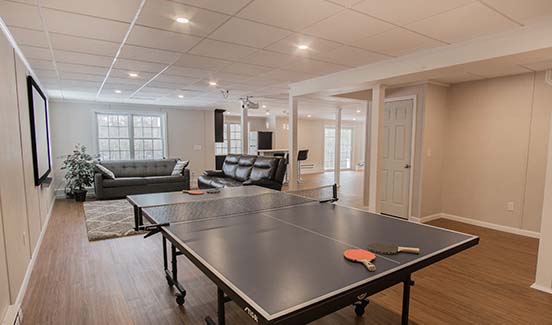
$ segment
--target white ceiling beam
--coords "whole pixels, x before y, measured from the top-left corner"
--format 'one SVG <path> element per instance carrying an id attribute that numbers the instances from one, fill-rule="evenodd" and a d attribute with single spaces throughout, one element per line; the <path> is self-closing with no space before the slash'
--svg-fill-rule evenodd
<path id="1" fill-rule="evenodd" d="M 303 81 L 290 84 L 290 95 L 295 96 L 301 96 L 334 90 L 349 89 L 361 86 L 367 88 L 381 80 L 468 63 L 550 48 L 552 48 L 552 21 L 548 20 L 527 27 L 476 39 L 462 43 L 450 45 L 416 53 L 397 58 L 379 62 Z"/>

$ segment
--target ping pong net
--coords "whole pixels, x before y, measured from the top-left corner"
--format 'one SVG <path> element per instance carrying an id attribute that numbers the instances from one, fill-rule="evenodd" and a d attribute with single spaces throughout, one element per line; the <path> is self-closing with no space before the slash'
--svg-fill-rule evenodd
<path id="1" fill-rule="evenodd" d="M 183 203 L 145 208 L 143 210 L 144 215 L 150 219 L 151 224 L 142 226 L 141 230 L 153 231 L 158 232 L 160 226 L 167 226 L 173 223 L 188 223 L 234 216 L 283 208 L 307 204 L 333 202 L 337 201 L 337 187 L 333 185 L 313 188 L 296 190 L 285 192 L 268 192 L 245 196 L 215 198 L 203 197 L 206 199 Z"/>

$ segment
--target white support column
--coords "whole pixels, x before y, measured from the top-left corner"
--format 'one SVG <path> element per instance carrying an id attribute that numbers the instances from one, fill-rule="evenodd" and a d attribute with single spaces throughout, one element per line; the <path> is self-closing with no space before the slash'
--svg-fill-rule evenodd
<path id="1" fill-rule="evenodd" d="M 535 283 L 530 287 L 552 294 L 552 122 L 551 125 L 548 146 L 547 164 L 545 178 L 545 183 L 544 198 L 541 221 L 540 235 L 537 268 Z"/>
<path id="2" fill-rule="evenodd" d="M 248 114 L 248 110 L 244 108 L 242 108 L 241 115 L 241 133 L 242 133 L 241 137 L 242 141 L 242 154 L 248 154 L 249 152 L 249 142 L 248 144 L 249 136 L 249 125 Z"/>
<path id="3" fill-rule="evenodd" d="M 364 171 L 363 178 L 363 206 L 369 206 L 369 199 L 370 177 L 370 168 L 371 136 L 371 106 L 370 101 L 367 100 L 365 103 L 365 126 L 364 149 Z"/>
<path id="4" fill-rule="evenodd" d="M 365 163 L 365 173 L 369 172 L 368 184 L 365 183 L 365 189 L 368 188 L 368 207 L 369 211 L 375 213 L 377 212 L 378 199 L 378 178 L 381 156 L 381 152 L 380 139 L 382 138 L 383 128 L 383 117 L 384 109 L 385 87 L 382 85 L 376 85 L 372 90 L 372 100 L 369 112 L 370 121 L 369 125 L 370 133 L 370 137 L 365 140 L 370 143 L 369 144 L 366 151 L 369 155 Z"/>
<path id="5" fill-rule="evenodd" d="M 340 175 L 341 147 L 341 139 L 342 117 L 342 108 L 337 106 L 336 113 L 336 117 L 335 140 L 335 144 L 334 167 L 334 183 L 338 185 L 340 184 Z"/>
<path id="6" fill-rule="evenodd" d="M 288 134 L 289 134 L 288 143 L 289 157 L 288 174 L 288 180 L 289 188 L 292 189 L 296 188 L 297 180 L 298 179 L 297 170 L 298 136 L 298 103 L 297 98 L 290 95 L 289 98 L 288 121 L 289 125 L 289 129 Z"/>

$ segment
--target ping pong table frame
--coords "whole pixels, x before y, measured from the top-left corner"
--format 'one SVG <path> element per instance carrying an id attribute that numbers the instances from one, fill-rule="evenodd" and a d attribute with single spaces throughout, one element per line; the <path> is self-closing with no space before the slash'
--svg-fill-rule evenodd
<path id="1" fill-rule="evenodd" d="M 239 306 L 256 322 L 262 324 L 302 324 L 310 322 L 330 314 L 351 305 L 355 306 L 355 312 L 359 317 L 363 314 L 365 308 L 369 302 L 368 297 L 402 282 L 403 289 L 401 325 L 407 325 L 409 317 L 410 290 L 413 285 L 412 274 L 419 270 L 478 244 L 480 238 L 474 237 L 425 257 L 417 261 L 408 263 L 378 278 L 369 278 L 349 289 L 298 309 L 285 313 L 278 317 L 270 319 L 264 316 L 254 302 L 248 301 L 240 296 L 235 287 L 221 276 L 198 256 L 184 243 L 174 236 L 167 227 L 168 224 L 156 224 L 141 227 L 142 229 L 151 231 L 146 237 L 158 232 L 162 233 L 164 265 L 165 275 L 169 285 L 177 289 L 176 300 L 179 305 L 183 305 L 186 292 L 183 286 L 178 282 L 177 271 L 177 256 L 184 255 L 210 279 L 217 287 L 217 321 L 219 325 L 225 325 L 225 302 L 233 301 Z M 168 270 L 167 241 L 171 242 L 171 264 L 172 270 Z M 216 324 L 208 315 L 205 319 L 206 324 L 213 325 Z"/>

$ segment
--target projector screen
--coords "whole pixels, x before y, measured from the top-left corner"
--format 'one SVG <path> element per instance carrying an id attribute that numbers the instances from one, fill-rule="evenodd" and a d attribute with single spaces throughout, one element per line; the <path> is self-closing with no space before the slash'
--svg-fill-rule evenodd
<path id="1" fill-rule="evenodd" d="M 51 170 L 50 157 L 48 120 L 47 101 L 45 96 L 31 76 L 27 76 L 29 104 L 31 135 L 31 139 L 33 150 L 33 157 L 35 185 L 39 185 L 44 182 Z"/>

